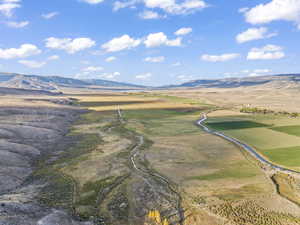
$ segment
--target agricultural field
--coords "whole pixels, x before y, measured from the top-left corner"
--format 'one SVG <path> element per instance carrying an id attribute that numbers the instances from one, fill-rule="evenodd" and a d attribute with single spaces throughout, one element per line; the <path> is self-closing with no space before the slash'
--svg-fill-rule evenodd
<path id="1" fill-rule="evenodd" d="M 232 116 L 223 116 L 220 112 L 217 116 L 209 115 L 209 120 L 206 124 L 213 129 L 220 131 L 229 136 L 236 138 L 241 141 L 250 145 L 271 161 L 277 164 L 300 171 L 300 140 L 299 131 L 300 119 L 282 115 L 271 115 L 247 114 Z"/>
<path id="2" fill-rule="evenodd" d="M 65 167 L 63 171 L 77 181 L 79 190 L 79 199 L 84 198 L 93 199 L 95 194 L 105 186 L 115 183 L 113 179 L 124 179 L 120 185 L 114 188 L 112 192 L 106 194 L 100 205 L 98 213 L 90 209 L 96 206 L 85 200 L 78 202 L 78 212 L 85 213 L 90 216 L 107 215 L 103 218 L 112 222 L 121 221 L 134 222 L 143 220 L 148 211 L 141 214 L 136 213 L 137 208 L 157 209 L 161 213 L 161 217 L 179 224 L 180 214 L 180 209 L 185 209 L 185 225 L 207 224 L 218 225 L 225 221 L 229 224 L 244 224 L 240 221 L 246 221 L 250 224 L 258 224 L 253 221 L 272 221 L 276 224 L 299 224 L 296 215 L 300 212 L 294 204 L 278 195 L 271 180 L 267 177 L 254 159 L 230 143 L 222 139 L 206 133 L 195 125 L 201 114 L 215 108 L 215 106 L 179 97 L 169 97 L 165 95 L 144 94 L 140 94 L 101 96 L 76 96 L 79 105 L 94 111 L 85 115 L 81 123 L 74 127 L 74 132 L 85 132 L 93 130 L 101 136 L 102 142 L 97 148 L 99 153 L 91 152 L 90 156 L 86 155 L 73 165 Z M 233 131 L 255 129 L 266 129 L 270 128 L 270 123 L 263 121 L 253 121 L 242 114 L 243 121 L 231 114 L 226 120 L 235 118 L 233 125 L 229 122 L 222 122 L 222 117 L 212 118 L 211 125 L 219 128 L 223 131 Z M 145 141 L 140 151 L 136 156 L 136 166 L 143 169 L 141 174 L 128 160 L 131 155 L 130 151 L 137 141 L 135 137 L 143 137 Z M 111 206 L 116 199 L 125 199 L 129 209 L 126 213 L 116 206 L 113 211 Z M 244 208 L 239 219 L 233 218 L 231 213 L 243 204 Z M 121 111 L 123 121 L 120 126 L 117 121 L 117 109 Z M 97 185 L 92 185 L 88 182 L 94 181 L 100 174 L 102 178 Z M 270 202 L 287 205 L 284 207 L 270 207 Z M 154 174 L 158 174 L 166 179 L 168 184 L 158 178 L 153 179 Z M 246 216 L 259 208 L 261 214 Z M 120 215 L 119 219 L 112 220 L 118 211 Z M 141 197 L 148 199 L 148 202 L 141 201 Z M 169 213 L 178 211 L 171 218 Z M 265 219 L 266 212 L 272 211 Z M 118 144 L 122 136 L 122 144 Z M 152 194 L 158 201 L 151 198 Z M 138 177 L 143 177 L 142 183 Z M 266 200 L 261 204 L 261 198 Z M 161 191 L 153 191 L 154 188 Z M 117 127 L 111 128 L 112 124 Z M 89 121 L 87 126 L 85 120 Z"/>
<path id="3" fill-rule="evenodd" d="M 253 116 L 228 109 L 220 110 L 216 106 L 182 97 L 174 97 L 164 94 L 142 93 L 107 93 L 96 94 L 72 94 L 62 97 L 30 97 L 23 99 L 18 107 L 24 102 L 31 103 L 40 103 L 40 107 L 44 109 L 44 115 L 35 115 L 34 109 L 26 116 L 20 117 L 15 125 L 18 129 L 29 129 L 26 124 L 38 127 L 43 126 L 46 133 L 59 128 L 64 131 L 55 151 L 48 151 L 33 160 L 34 169 L 26 181 L 27 186 L 22 187 L 18 201 L 32 195 L 35 203 L 32 207 L 40 206 L 39 210 L 52 208 L 57 210 L 44 216 L 34 221 L 45 221 L 59 219 L 63 225 L 70 223 L 77 225 L 105 224 L 114 225 L 132 225 L 153 224 L 196 225 L 200 224 L 215 225 L 259 225 L 263 224 L 294 225 L 299 224 L 300 209 L 297 205 L 298 187 L 299 179 L 273 174 L 266 170 L 251 156 L 241 149 L 226 140 L 203 131 L 196 123 L 203 113 L 209 113 L 208 126 L 238 138 L 254 146 L 265 146 L 258 150 L 272 160 L 295 168 L 298 162 L 298 152 L 289 145 L 298 141 L 299 136 L 290 134 L 291 128 L 282 130 L 282 127 L 299 125 L 300 121 L 294 117 L 293 124 L 290 119 L 283 117 L 267 117 L 260 115 Z M 14 121 L 19 115 L 10 115 L 11 105 L 0 122 Z M 74 119 L 64 126 L 60 117 L 70 113 L 74 113 Z M 28 139 L 30 145 L 39 146 L 39 136 Z M 5 203 L 0 210 L 8 204 L 13 204 L 11 195 L 4 196 Z M 278 135 L 274 143 L 267 142 L 270 133 Z M 285 151 L 293 151 L 293 157 L 287 157 Z M 283 139 L 290 138 L 288 143 L 279 141 L 283 134 Z M 15 208 L 10 215 L 18 213 Z M 3 136 L 9 134 L 2 129 Z M 278 144 L 280 148 L 272 148 Z M 17 157 L 11 153 L 9 157 Z M 262 134 L 257 138 L 258 131 Z"/>

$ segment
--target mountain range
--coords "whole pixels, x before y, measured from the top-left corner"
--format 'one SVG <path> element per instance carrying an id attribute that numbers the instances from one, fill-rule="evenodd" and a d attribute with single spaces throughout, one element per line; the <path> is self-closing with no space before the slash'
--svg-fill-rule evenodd
<path id="1" fill-rule="evenodd" d="M 285 74 L 261 76 L 249 77 L 224 78 L 222 79 L 203 79 L 195 80 L 176 85 L 171 85 L 153 88 L 134 84 L 98 79 L 87 79 L 83 80 L 56 76 L 50 76 L 28 75 L 12 73 L 0 73 L 0 87 L 5 88 L 10 88 L 30 90 L 36 90 L 54 92 L 60 92 L 62 88 L 79 88 L 115 90 L 152 89 L 165 89 L 188 88 L 230 88 L 247 87 L 270 88 L 300 88 L 300 74 Z"/>
<path id="2" fill-rule="evenodd" d="M 100 88 L 111 88 L 136 89 L 145 88 L 145 86 L 126 83 L 99 79 L 90 79 L 82 80 L 76 79 L 57 76 L 50 76 L 28 75 L 12 73 L 0 73 L 0 87 L 13 88 L 35 90 L 53 91 L 57 91 L 63 88 L 93 88 L 91 89 Z"/>

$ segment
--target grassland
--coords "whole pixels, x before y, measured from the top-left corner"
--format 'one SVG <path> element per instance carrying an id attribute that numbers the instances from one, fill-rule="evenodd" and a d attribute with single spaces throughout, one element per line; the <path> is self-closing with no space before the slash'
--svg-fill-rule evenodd
<path id="1" fill-rule="evenodd" d="M 64 183 L 69 185 L 66 197 L 79 216 L 83 219 L 94 218 L 102 218 L 112 224 L 141 224 L 137 218 L 143 218 L 145 211 L 154 207 L 165 204 L 165 196 L 171 196 L 171 192 L 165 192 L 164 187 L 159 180 L 152 179 L 143 174 L 136 174 L 129 162 L 131 155 L 130 151 L 136 144 L 136 135 L 143 136 L 146 141 L 141 148 L 142 152 L 137 157 L 138 165 L 153 173 L 157 173 L 167 178 L 180 194 L 187 218 L 185 225 L 196 225 L 203 223 L 210 225 L 221 225 L 226 221 L 240 225 L 244 225 L 243 221 L 253 225 L 263 221 L 271 221 L 275 224 L 297 224 L 296 218 L 287 214 L 291 212 L 283 208 L 280 213 L 257 205 L 262 198 L 265 202 L 276 197 L 273 185 L 261 170 L 258 164 L 248 155 L 235 146 L 220 138 L 206 133 L 196 126 L 195 122 L 203 112 L 218 108 L 217 107 L 198 101 L 187 98 L 170 96 L 163 94 L 139 93 L 141 94 L 95 95 L 88 95 L 76 96 L 82 108 L 94 110 L 83 115 L 73 128 L 72 135 L 84 135 L 80 142 L 71 148 L 63 159 L 55 162 L 50 169 L 51 173 L 60 173 L 61 177 L 55 187 L 62 188 Z M 273 122 L 260 119 L 254 120 L 247 115 L 237 115 L 229 113 L 226 117 L 219 116 L 210 120 L 210 126 L 225 132 L 247 132 L 257 129 L 262 129 L 296 138 L 298 137 L 271 130 Z M 118 122 L 116 110 L 119 106 L 122 112 L 125 123 Z M 150 184 L 150 190 L 144 186 L 145 180 Z M 257 209 L 263 213 L 252 214 Z M 162 210 L 164 217 L 168 210 Z M 174 207 L 169 202 L 167 207 Z M 239 215 L 233 213 L 236 209 Z M 155 189 L 154 194 L 149 194 Z M 120 205 L 127 206 L 123 209 Z"/>
<path id="2" fill-rule="evenodd" d="M 280 173 L 276 173 L 272 178 L 274 182 L 276 185 L 278 193 L 279 193 L 286 198 L 300 206 L 300 191 L 298 185 L 299 187 L 299 179 L 297 179 L 287 174 Z"/>

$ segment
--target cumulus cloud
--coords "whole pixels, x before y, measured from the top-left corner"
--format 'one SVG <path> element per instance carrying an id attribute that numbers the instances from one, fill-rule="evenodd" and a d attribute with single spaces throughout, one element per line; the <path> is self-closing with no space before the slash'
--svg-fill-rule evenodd
<path id="1" fill-rule="evenodd" d="M 80 0 L 83 2 L 94 5 L 97 4 L 101 3 L 105 0 Z"/>
<path id="2" fill-rule="evenodd" d="M 300 25 L 300 0 L 273 0 L 265 4 L 260 4 L 249 10 L 245 12 L 245 15 L 246 21 L 252 24 L 264 24 L 279 20 L 290 21 L 296 23 L 299 27 Z"/>
<path id="3" fill-rule="evenodd" d="M 0 49 L 0 59 L 8 59 L 21 58 L 25 58 L 30 56 L 37 55 L 41 53 L 41 50 L 37 47 L 35 45 L 29 44 L 23 44 L 18 48 Z"/>
<path id="4" fill-rule="evenodd" d="M 180 82 L 184 82 L 189 81 L 195 78 L 191 75 L 178 75 L 177 78 L 178 80 L 179 78 Z"/>
<path id="5" fill-rule="evenodd" d="M 18 0 L 2 0 L 2 2 L 0 2 L 0 13 L 5 16 L 8 17 L 9 17 L 13 16 L 14 12 L 14 10 L 21 7 L 20 2 L 22 1 Z"/>
<path id="6" fill-rule="evenodd" d="M 261 48 L 252 48 L 248 54 L 247 59 L 250 60 L 263 60 L 280 59 L 284 57 L 285 57 L 285 53 L 283 51 L 282 47 L 274 45 L 267 45 Z"/>
<path id="7" fill-rule="evenodd" d="M 147 48 L 153 47 L 157 47 L 162 45 L 171 46 L 181 46 L 181 43 L 182 39 L 180 38 L 178 38 L 171 40 L 170 41 L 167 37 L 163 32 L 158 32 L 160 33 L 153 33 L 149 34 L 144 42 Z"/>
<path id="8" fill-rule="evenodd" d="M 145 74 L 140 74 L 135 76 L 136 80 L 137 79 L 145 80 L 150 78 L 151 76 L 152 78 L 152 74 L 150 73 L 143 73 Z"/>
<path id="9" fill-rule="evenodd" d="M 242 43 L 254 40 L 264 39 L 272 37 L 278 35 L 275 32 L 271 33 L 268 32 L 268 28 L 264 27 L 259 27 L 261 28 L 250 28 L 247 30 L 241 33 L 236 36 L 236 40 L 238 43 Z"/>
<path id="10" fill-rule="evenodd" d="M 174 33 L 175 35 L 180 36 L 186 35 L 192 32 L 192 28 L 188 27 L 184 27 L 182 28 L 181 28 Z"/>
<path id="11" fill-rule="evenodd" d="M 252 77 L 265 75 L 273 71 L 269 69 L 258 69 L 254 70 L 247 75 Z"/>
<path id="12" fill-rule="evenodd" d="M 45 19 L 51 19 L 60 14 L 57 12 L 49 12 L 51 13 L 43 14 L 42 13 L 42 17 Z"/>
<path id="13" fill-rule="evenodd" d="M 117 58 L 113 56 L 109 56 L 111 57 L 108 57 L 104 60 L 107 62 L 111 62 L 116 60 Z"/>
<path id="14" fill-rule="evenodd" d="M 194 11 L 202 9 L 207 7 L 208 5 L 202 0 L 186 0 L 182 2 L 179 3 L 174 0 L 144 0 L 145 6 L 149 8 L 158 8 L 165 11 L 166 13 L 173 14 L 186 14 L 193 13 Z"/>
<path id="15" fill-rule="evenodd" d="M 157 63 L 162 62 L 166 59 L 165 58 L 164 56 L 160 56 L 156 57 L 147 57 L 143 60 L 145 61 L 148 62 Z"/>
<path id="16" fill-rule="evenodd" d="M 117 11 L 124 8 L 131 7 L 135 7 L 133 6 L 141 1 L 139 0 L 130 0 L 126 1 L 118 1 L 114 2 L 113 9 L 113 11 Z"/>
<path id="17" fill-rule="evenodd" d="M 269 69 L 257 69 L 253 71 L 256 73 L 269 73 L 272 71 Z"/>
<path id="18" fill-rule="evenodd" d="M 99 66 L 98 67 L 94 66 L 88 66 L 90 67 L 83 68 L 82 71 L 90 73 L 91 72 L 98 72 L 103 70 L 103 68 Z"/>
<path id="19" fill-rule="evenodd" d="M 165 18 L 166 17 L 159 14 L 156 12 L 148 10 L 146 10 L 139 14 L 139 17 L 146 20 L 155 19 Z"/>
<path id="20" fill-rule="evenodd" d="M 136 47 L 141 44 L 141 40 L 132 38 L 128 35 L 127 34 L 120 37 L 115 38 L 104 44 L 102 46 L 103 49 L 108 52 L 114 52 L 131 49 Z"/>
<path id="21" fill-rule="evenodd" d="M 15 28 L 23 28 L 29 25 L 29 21 L 25 21 L 17 22 L 13 21 L 9 21 L 5 23 L 8 27 Z"/>
<path id="22" fill-rule="evenodd" d="M 51 61 L 60 59 L 61 58 L 57 55 L 53 55 L 51 56 L 50 56 L 46 59 L 49 60 Z"/>
<path id="23" fill-rule="evenodd" d="M 129 0 L 125 1 L 116 1 L 114 4 L 114 11 L 116 11 L 123 8 L 131 7 L 135 7 L 135 5 L 139 3 L 143 3 L 147 9 L 159 9 L 164 11 L 165 13 L 178 15 L 183 14 L 189 14 L 202 9 L 208 7 L 207 3 L 205 1 L 201 0 L 186 0 L 182 1 L 170 0 Z"/>
<path id="24" fill-rule="evenodd" d="M 73 54 L 79 51 L 81 51 L 92 47 L 95 46 L 96 42 L 89 38 L 78 38 L 74 39 L 68 38 L 61 38 L 63 39 L 51 37 L 46 39 L 46 47 L 48 48 L 55 49 L 64 50 L 70 54 Z"/>
<path id="25" fill-rule="evenodd" d="M 235 59 L 239 57 L 240 55 L 241 54 L 233 53 L 227 53 L 229 54 L 215 55 L 211 55 L 205 54 L 201 56 L 201 59 L 205 61 L 212 62 L 223 62 Z"/>
<path id="26" fill-rule="evenodd" d="M 40 68 L 46 65 L 46 62 L 45 61 L 41 61 L 27 60 L 19 60 L 18 62 L 23 65 L 30 68 Z"/>
<path id="27" fill-rule="evenodd" d="M 110 80 L 114 80 L 119 76 L 122 74 L 119 72 L 114 72 L 112 73 L 105 73 L 99 76 L 101 77 L 101 78 Z"/>

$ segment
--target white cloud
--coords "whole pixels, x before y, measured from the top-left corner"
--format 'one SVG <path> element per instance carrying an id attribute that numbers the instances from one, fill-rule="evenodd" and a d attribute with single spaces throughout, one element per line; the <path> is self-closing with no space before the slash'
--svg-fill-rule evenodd
<path id="1" fill-rule="evenodd" d="M 178 75 L 177 78 L 178 79 L 182 82 L 189 81 L 193 79 L 194 79 L 194 77 L 190 75 Z"/>
<path id="2" fill-rule="evenodd" d="M 240 72 L 245 73 L 249 73 L 251 71 L 249 70 L 243 70 Z"/>
<path id="3" fill-rule="evenodd" d="M 285 53 L 282 51 L 282 47 L 274 45 L 267 45 L 261 48 L 252 48 L 248 54 L 247 59 L 250 60 L 262 60 L 279 59 L 285 57 Z"/>
<path id="4" fill-rule="evenodd" d="M 77 39 L 65 38 L 62 39 L 58 38 L 51 37 L 46 39 L 46 46 L 47 48 L 64 50 L 70 54 L 73 54 L 79 51 L 81 51 L 92 47 L 95 46 L 96 42 L 89 38 L 75 38 Z"/>
<path id="5" fill-rule="evenodd" d="M 131 7 L 135 7 L 133 6 L 139 2 L 141 1 L 139 0 L 131 0 L 127 1 L 118 1 L 114 2 L 113 9 L 113 11 L 117 11 L 124 8 Z"/>
<path id="6" fill-rule="evenodd" d="M 177 38 L 172 40 L 169 40 L 166 35 L 162 32 L 158 32 L 160 33 L 155 33 L 149 34 L 144 42 L 147 48 L 153 47 L 157 47 L 162 45 L 171 46 L 181 46 L 181 38 Z"/>
<path id="7" fill-rule="evenodd" d="M 116 60 L 117 58 L 113 56 L 109 56 L 111 57 L 108 57 L 104 60 L 107 62 L 111 62 Z"/>
<path id="8" fill-rule="evenodd" d="M 279 20 L 290 21 L 295 22 L 299 27 L 300 25 L 300 0 L 273 0 L 268 3 L 264 4 L 260 4 L 249 10 L 245 13 L 245 15 L 246 21 L 252 24 L 264 24 Z"/>
<path id="9" fill-rule="evenodd" d="M 114 80 L 119 76 L 121 75 L 120 72 L 115 72 L 111 73 L 105 73 L 99 76 L 101 77 L 101 78 L 110 80 Z"/>
<path id="10" fill-rule="evenodd" d="M 272 37 L 277 35 L 277 33 L 270 33 L 268 32 L 268 28 L 264 27 L 260 27 L 262 28 L 250 28 L 244 32 L 241 33 L 236 36 L 236 40 L 238 43 L 242 43 L 254 40 L 264 39 Z"/>
<path id="11" fill-rule="evenodd" d="M 252 72 L 256 73 L 268 73 L 273 72 L 269 69 L 257 69 Z"/>
<path id="12" fill-rule="evenodd" d="M 196 10 L 199 10 L 207 7 L 207 4 L 202 0 L 186 0 L 177 4 L 176 0 L 144 0 L 146 7 L 151 8 L 158 8 L 163 10 L 167 13 L 172 14 L 187 14 L 192 13 Z"/>
<path id="13" fill-rule="evenodd" d="M 57 55 L 53 55 L 49 57 L 46 59 L 51 61 L 60 59 L 61 58 Z"/>
<path id="14" fill-rule="evenodd" d="M 153 19 L 157 19 L 164 18 L 166 17 L 159 14 L 156 12 L 148 10 L 147 10 L 145 11 L 144 11 L 141 13 L 139 15 L 140 18 L 148 20 Z"/>
<path id="15" fill-rule="evenodd" d="M 8 59 L 21 58 L 25 58 L 31 56 L 36 55 L 41 53 L 41 50 L 36 47 L 35 45 L 29 44 L 24 44 L 19 47 L 19 48 L 1 49 L 0 50 L 0 59 Z"/>
<path id="16" fill-rule="evenodd" d="M 128 35 L 123 35 L 123 36 L 115 38 L 106 43 L 102 45 L 103 50 L 104 49 L 108 52 L 114 52 L 131 49 L 136 47 L 141 44 L 141 40 L 132 38 Z"/>
<path id="17" fill-rule="evenodd" d="M 156 57 L 147 57 L 143 60 L 145 61 L 148 62 L 157 63 L 162 62 L 166 59 L 165 58 L 164 56 L 160 56 Z"/>
<path id="18" fill-rule="evenodd" d="M 105 0 L 80 0 L 83 2 L 94 5 L 97 4 L 101 3 Z"/>
<path id="19" fill-rule="evenodd" d="M 18 61 L 21 65 L 22 64 L 27 67 L 32 68 L 40 68 L 46 65 L 46 62 L 42 61 L 41 62 L 32 60 L 20 60 Z"/>
<path id="20" fill-rule="evenodd" d="M 51 13 L 43 14 L 42 13 L 42 17 L 45 19 L 51 19 L 56 16 L 60 14 L 57 12 L 49 12 Z"/>
<path id="21" fill-rule="evenodd" d="M 90 67 L 83 68 L 82 71 L 90 73 L 91 72 L 98 72 L 103 70 L 103 68 L 99 66 L 98 67 L 92 66 L 88 66 Z"/>
<path id="22" fill-rule="evenodd" d="M 0 3 L 0 13 L 7 17 L 11 17 L 13 14 L 15 9 L 19 8 L 22 6 L 18 3 L 21 1 L 7 0 L 5 0 Z"/>
<path id="23" fill-rule="evenodd" d="M 136 4 L 141 3 L 145 3 L 143 4 L 147 7 L 145 8 L 153 9 L 155 8 L 163 10 L 165 13 L 178 15 L 183 14 L 189 14 L 202 9 L 208 7 L 208 6 L 205 1 L 201 0 L 186 0 L 182 1 L 182 0 L 178 1 L 174 0 L 128 0 L 126 1 L 116 1 L 114 4 L 114 11 L 116 11 L 123 8 L 131 7 L 135 7 Z"/>
<path id="24" fill-rule="evenodd" d="M 28 24 L 29 26 L 29 21 L 25 21 L 17 22 L 13 21 L 9 21 L 5 23 L 8 27 L 15 28 L 22 28 L 27 26 Z"/>
<path id="25" fill-rule="evenodd" d="M 178 36 L 182 35 L 186 35 L 192 32 L 192 28 L 188 27 L 185 27 L 181 28 L 174 33 L 174 34 Z"/>
<path id="26" fill-rule="evenodd" d="M 241 54 L 233 53 L 227 53 L 229 54 L 215 55 L 211 55 L 205 54 L 201 56 L 201 59 L 205 61 L 214 62 L 223 62 L 227 61 L 232 60 L 239 57 L 240 55 Z"/>
<path id="27" fill-rule="evenodd" d="M 135 76 L 136 80 L 137 79 L 145 80 L 150 78 L 151 76 L 152 78 L 152 74 L 150 73 L 143 73 L 145 74 L 140 74 Z"/>

